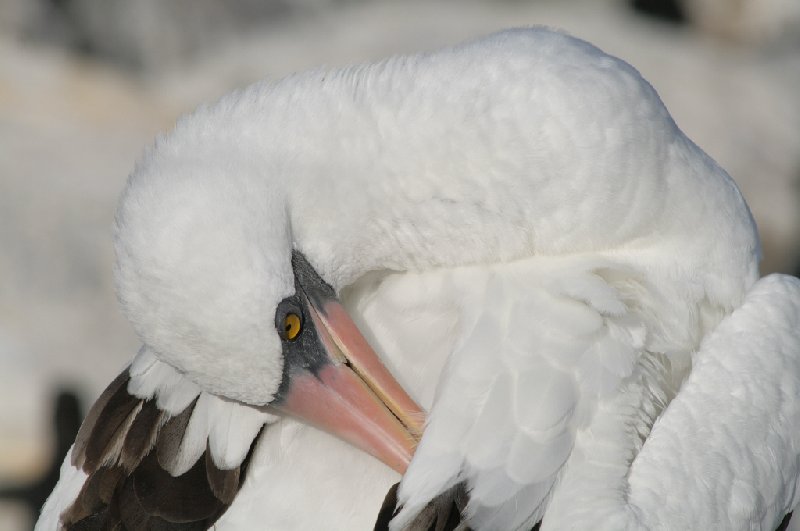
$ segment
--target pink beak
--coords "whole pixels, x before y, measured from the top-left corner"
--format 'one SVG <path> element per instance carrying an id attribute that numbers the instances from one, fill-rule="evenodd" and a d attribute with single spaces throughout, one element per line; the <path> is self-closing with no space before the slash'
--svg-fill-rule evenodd
<path id="1" fill-rule="evenodd" d="M 284 401 L 277 408 L 310 424 L 333 434 L 374 456 L 401 474 L 405 472 L 424 428 L 425 415 L 422 409 L 412 400 L 380 361 L 340 303 L 333 298 L 316 304 L 309 300 L 309 312 L 329 360 L 316 374 L 305 372 L 294 375 Z"/>

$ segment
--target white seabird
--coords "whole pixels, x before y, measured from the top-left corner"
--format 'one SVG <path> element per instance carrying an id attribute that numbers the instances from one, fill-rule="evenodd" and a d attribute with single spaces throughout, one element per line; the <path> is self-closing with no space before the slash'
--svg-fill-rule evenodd
<path id="1" fill-rule="evenodd" d="M 117 283 L 122 306 L 146 346 L 97 402 L 62 467 L 62 478 L 44 509 L 36 529 L 148 528 L 181 529 L 371 529 L 386 490 L 404 473 L 392 530 L 419 524 L 429 505 L 459 489 L 469 494 L 462 518 L 474 529 L 528 529 L 544 517 L 542 528 L 770 529 L 797 503 L 800 448 L 800 281 L 783 275 L 757 280 L 758 240 L 748 208 L 730 177 L 678 130 L 655 92 L 632 67 L 584 42 L 544 28 L 503 32 L 453 48 L 335 71 L 318 70 L 241 90 L 181 120 L 138 163 L 122 196 L 116 221 Z M 327 429 L 379 458 L 388 466 L 293 417 Z M 408 466 L 422 420 L 414 399 L 429 413 L 424 434 Z"/>

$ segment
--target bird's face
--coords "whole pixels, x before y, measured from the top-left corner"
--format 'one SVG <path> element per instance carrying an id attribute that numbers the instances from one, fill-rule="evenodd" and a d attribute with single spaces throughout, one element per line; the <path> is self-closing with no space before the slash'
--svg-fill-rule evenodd
<path id="1" fill-rule="evenodd" d="M 157 356 L 199 385 L 204 391 L 259 407 L 270 407 L 324 429 L 373 454 L 397 471 L 404 471 L 421 431 L 422 413 L 378 359 L 337 299 L 333 289 L 295 248 L 296 243 L 288 219 L 286 202 L 276 188 L 262 188 L 258 179 L 231 178 L 232 168 L 163 157 L 140 166 L 131 178 L 118 208 L 116 227 L 116 279 L 119 298 L 138 334 Z"/>
<path id="2" fill-rule="evenodd" d="M 283 369 L 279 387 L 270 405 L 338 436 L 377 457 L 392 468 L 402 473 L 406 469 L 422 431 L 424 415 L 419 407 L 406 393 L 380 361 L 336 297 L 334 291 L 316 272 L 301 253 L 294 251 L 291 256 L 296 292 L 278 303 L 275 312 L 275 329 L 280 338 L 283 362 Z"/>

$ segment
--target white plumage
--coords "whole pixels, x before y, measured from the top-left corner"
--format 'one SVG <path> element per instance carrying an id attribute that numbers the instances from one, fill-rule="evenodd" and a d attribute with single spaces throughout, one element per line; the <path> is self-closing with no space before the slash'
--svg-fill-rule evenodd
<path id="1" fill-rule="evenodd" d="M 133 363 L 128 392 L 141 398 L 156 397 L 159 408 L 174 416 L 198 398 L 171 473 L 189 469 L 206 448 L 219 468 L 237 468 L 264 424 L 246 483 L 216 528 L 370 529 L 385 492 L 398 476 L 378 462 L 330 436 L 260 408 L 278 396 L 283 363 L 273 322 L 277 302 L 293 293 L 292 249 L 297 249 L 335 290 L 397 380 L 430 413 L 427 428 L 398 493 L 403 508 L 391 525 L 399 530 L 435 496 L 464 481 L 471 493 L 466 515 L 473 529 L 527 529 L 544 517 L 543 528 L 771 528 L 796 504 L 800 365 L 800 282 L 786 277 L 757 280 L 758 240 L 748 209 L 731 179 L 676 127 L 655 92 L 632 67 L 577 39 L 544 29 L 507 31 L 447 50 L 336 71 L 319 70 L 242 90 L 185 118 L 140 161 L 123 196 L 117 218 L 118 288 L 124 308 L 146 346 Z M 76 474 L 66 463 L 60 484 L 46 507 L 37 529 L 55 529 L 59 513 L 75 499 Z M 666 410 L 694 361 L 691 377 Z"/>

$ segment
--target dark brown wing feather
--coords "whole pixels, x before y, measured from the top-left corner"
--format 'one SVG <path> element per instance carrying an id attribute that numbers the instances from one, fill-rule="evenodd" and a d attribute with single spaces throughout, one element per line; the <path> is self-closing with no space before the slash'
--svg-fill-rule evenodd
<path id="1" fill-rule="evenodd" d="M 374 526 L 373 531 L 388 531 L 389 523 L 396 513 L 397 501 L 397 491 L 400 483 L 396 483 L 391 487 L 387 493 L 380 509 Z"/>
<path id="2" fill-rule="evenodd" d="M 471 531 L 464 520 L 464 511 L 469 500 L 469 496 L 464 483 L 459 483 L 430 501 L 423 510 L 418 513 L 410 523 L 405 527 L 403 531 Z M 400 509 L 397 505 L 397 495 L 399 483 L 392 486 L 386 496 L 377 518 L 373 531 L 388 531 L 390 522 Z M 542 522 L 538 522 L 530 531 L 538 531 Z"/>
<path id="3" fill-rule="evenodd" d="M 469 499 L 464 483 L 460 483 L 430 501 L 423 510 L 418 513 L 410 523 L 405 527 L 403 531 L 470 531 L 463 519 L 463 512 Z M 394 484 L 385 497 L 373 531 L 388 531 L 389 523 L 399 510 L 397 506 L 397 491 L 399 484 Z"/>
<path id="4" fill-rule="evenodd" d="M 225 504 L 231 504 L 239 489 L 240 475 L 240 466 L 230 470 L 223 470 L 218 468 L 211 457 L 210 449 L 207 448 L 205 455 L 205 466 L 208 485 L 215 497 Z"/>
<path id="5" fill-rule="evenodd" d="M 166 422 L 160 431 L 156 446 L 156 450 L 158 461 L 162 468 L 173 469 L 172 465 L 177 458 L 186 429 L 197 402 L 197 397 L 184 411 L 166 421 Z"/>
<path id="6" fill-rule="evenodd" d="M 220 511 L 225 505 L 214 496 L 206 477 L 206 459 L 199 459 L 189 471 L 179 477 L 174 477 L 160 467 L 154 454 L 149 454 L 131 475 L 126 483 L 132 490 L 138 506 L 148 515 L 160 517 L 170 522 L 183 523 L 209 519 Z"/>
<path id="7" fill-rule="evenodd" d="M 179 452 L 184 433 L 196 404 L 196 399 L 181 413 L 173 417 L 158 409 L 154 400 L 143 400 L 128 394 L 127 385 L 130 378 L 127 369 L 110 384 L 92 408 L 78 434 L 72 456 L 72 463 L 87 473 L 88 477 L 76 499 L 61 515 L 62 524 L 67 531 L 111 530 L 124 531 L 154 530 L 189 531 L 209 529 L 232 503 L 243 482 L 254 444 L 241 466 L 231 470 L 222 470 L 215 465 L 208 448 L 189 471 L 177 477 L 170 476 L 164 466 L 173 463 Z"/>
<path id="8" fill-rule="evenodd" d="M 105 417 L 100 424 L 101 429 L 103 423 L 109 421 L 112 413 L 119 410 L 119 402 L 123 401 L 132 408 L 138 403 L 138 399 L 134 399 L 127 394 L 127 385 L 130 377 L 127 370 L 114 379 L 100 396 L 90 410 L 77 435 L 72 454 L 72 464 L 79 468 L 84 468 L 91 441 L 93 450 L 108 443 L 107 438 L 102 438 L 99 430 L 96 437 L 94 433 L 101 415 Z M 88 463 L 88 468 L 96 468 L 97 463 Z M 131 397 L 129 400 L 124 400 L 125 396 Z"/>
<path id="9" fill-rule="evenodd" d="M 142 406 L 132 423 L 123 443 L 120 459 L 120 463 L 129 473 L 149 453 L 153 446 L 165 413 L 157 408 L 154 400 L 148 400 L 143 402 Z"/>

